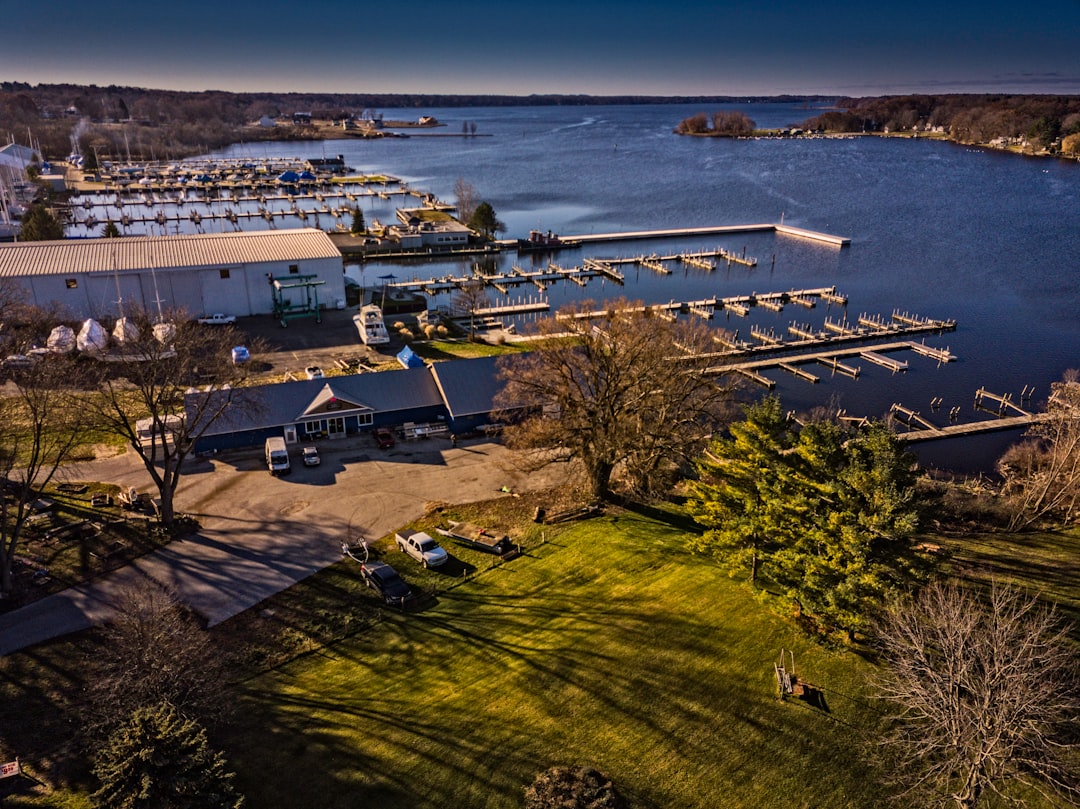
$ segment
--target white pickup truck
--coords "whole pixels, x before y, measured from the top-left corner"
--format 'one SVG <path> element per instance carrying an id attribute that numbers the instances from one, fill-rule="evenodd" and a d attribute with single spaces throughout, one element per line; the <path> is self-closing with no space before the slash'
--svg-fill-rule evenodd
<path id="1" fill-rule="evenodd" d="M 418 561 L 425 568 L 438 566 L 444 564 L 449 558 L 447 552 L 435 542 L 431 536 L 424 532 L 420 532 L 405 536 L 395 533 L 395 542 L 399 550 L 408 554 Z"/>
<path id="2" fill-rule="evenodd" d="M 233 315 L 229 315 L 222 313 L 213 313 L 198 318 L 197 323 L 205 325 L 230 325 L 236 323 L 236 317 Z"/>

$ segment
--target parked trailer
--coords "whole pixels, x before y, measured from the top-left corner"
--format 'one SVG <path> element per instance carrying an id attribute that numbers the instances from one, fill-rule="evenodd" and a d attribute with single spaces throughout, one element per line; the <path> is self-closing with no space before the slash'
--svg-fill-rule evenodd
<path id="1" fill-rule="evenodd" d="M 503 556 L 512 549 L 513 545 L 508 535 L 499 533 L 468 523 L 451 521 L 448 529 L 438 528 L 437 532 L 469 547 Z"/>

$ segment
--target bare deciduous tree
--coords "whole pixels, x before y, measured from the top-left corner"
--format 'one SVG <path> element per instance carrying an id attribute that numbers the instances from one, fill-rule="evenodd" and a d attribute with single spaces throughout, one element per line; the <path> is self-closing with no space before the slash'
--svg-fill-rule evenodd
<path id="1" fill-rule="evenodd" d="M 231 347 L 239 343 L 239 335 L 233 327 L 198 325 L 182 313 L 169 312 L 155 324 L 144 314 L 133 318 L 139 325 L 137 336 L 127 341 L 117 362 L 99 363 L 98 397 L 91 399 L 98 419 L 107 429 L 124 438 L 141 459 L 160 495 L 160 519 L 168 526 L 175 520 L 174 496 L 181 477 L 181 468 L 197 439 L 234 409 L 258 406 L 253 397 L 239 387 L 248 375 L 248 365 L 231 362 Z M 216 394 L 187 399 L 188 390 L 198 385 Z"/>
<path id="2" fill-rule="evenodd" d="M 206 722 L 216 720 L 225 709 L 227 697 L 222 685 L 224 666 L 209 637 L 171 591 L 148 579 L 142 579 L 123 588 L 113 600 L 116 615 L 103 630 L 103 642 L 89 661 L 95 675 L 91 678 L 90 725 L 107 731 L 139 709 L 160 704 L 169 704 L 185 715 Z"/>
<path id="3" fill-rule="evenodd" d="M 999 471 L 1003 478 L 1003 490 L 1012 508 L 1010 530 L 1020 530 L 1046 519 L 1054 519 L 1066 525 L 1080 517 L 1080 384 L 1076 370 L 1066 372 L 1063 382 L 1053 384 L 1045 419 L 1031 428 L 1025 441 L 1011 448 L 999 462 Z"/>
<path id="4" fill-rule="evenodd" d="M 613 476 L 617 476 L 629 492 L 645 495 L 666 490 L 675 471 L 687 467 L 725 416 L 729 392 L 708 369 L 717 362 L 708 330 L 693 322 L 674 322 L 637 304 L 619 299 L 595 316 L 584 316 L 595 304 L 588 301 L 560 312 L 559 318 L 542 321 L 532 352 L 511 358 L 501 373 L 506 384 L 495 402 L 507 411 L 524 408 L 533 414 L 508 430 L 508 443 L 539 464 L 559 459 L 581 461 L 589 490 L 594 497 L 605 498 L 610 495 Z"/>
<path id="5" fill-rule="evenodd" d="M 995 583 L 985 599 L 954 585 L 937 583 L 925 588 L 917 598 L 896 604 L 879 628 L 880 645 L 886 665 L 877 683 L 880 695 L 892 708 L 888 730 L 874 745 L 873 755 L 886 754 L 884 766 L 902 788 L 903 805 L 974 808 L 993 795 L 1009 803 L 1018 785 L 1079 805 L 1080 779 L 1074 763 L 1080 751 L 1080 698 L 1077 693 L 1076 654 L 1055 613 L 1015 588 Z"/>
<path id="6" fill-rule="evenodd" d="M 486 284 L 478 278 L 466 282 L 453 296 L 453 310 L 457 316 L 469 317 L 470 327 L 469 338 L 473 339 L 475 335 L 475 323 L 477 311 L 489 305 Z"/>
<path id="7" fill-rule="evenodd" d="M 14 562 L 27 520 L 32 514 L 31 505 L 79 443 L 86 426 L 81 414 L 69 406 L 70 391 L 65 388 L 74 380 L 73 363 L 65 356 L 51 356 L 12 370 L 10 374 L 16 393 L 0 401 L 0 566 L 0 595 L 9 596 L 14 588 Z"/>
<path id="8" fill-rule="evenodd" d="M 463 178 L 459 177 L 454 183 L 454 190 L 457 212 L 457 217 L 460 222 L 467 223 L 472 217 L 479 203 L 479 196 L 475 187 Z"/>

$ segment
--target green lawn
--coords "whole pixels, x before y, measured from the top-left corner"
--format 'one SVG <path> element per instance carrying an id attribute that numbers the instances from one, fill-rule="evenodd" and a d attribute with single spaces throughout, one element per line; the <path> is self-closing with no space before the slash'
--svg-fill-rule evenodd
<path id="1" fill-rule="evenodd" d="M 873 716 L 861 700 L 863 666 L 857 655 L 815 646 L 787 621 L 769 615 L 745 586 L 729 580 L 708 561 L 685 554 L 681 531 L 649 518 L 625 513 L 578 525 L 520 558 L 440 593 L 436 602 L 417 614 L 387 613 L 379 625 L 245 683 L 238 717 L 225 750 L 253 807 L 520 807 L 523 789 L 538 771 L 556 763 L 588 763 L 606 771 L 638 807 L 863 807 L 879 804 L 880 794 L 854 754 L 854 732 Z M 778 702 L 772 666 L 782 647 L 795 650 L 799 673 L 823 689 L 827 711 L 797 701 Z M 438 573 L 420 571 L 397 554 L 390 559 L 411 581 L 428 588 Z"/>
<path id="2" fill-rule="evenodd" d="M 465 340 L 433 340 L 431 341 L 416 341 L 410 345 L 415 353 L 423 358 L 435 361 L 458 358 L 473 358 L 522 352 L 524 348 L 514 345 L 496 345 L 480 342 L 472 342 Z"/>
<path id="3" fill-rule="evenodd" d="M 587 763 L 607 771 L 638 809 L 668 807 L 866 807 L 883 805 L 882 796 L 854 750 L 858 731 L 876 715 L 862 699 L 866 663 L 853 651 L 826 648 L 805 638 L 791 621 L 769 614 L 770 603 L 683 549 L 685 518 L 676 508 L 652 518 L 624 511 L 561 531 L 529 525 L 526 555 L 491 569 L 491 556 L 453 546 L 452 576 L 420 568 L 382 540 L 382 551 L 418 591 L 437 594 L 418 614 L 378 613 L 377 601 L 358 581 L 354 561 L 336 565 L 213 630 L 224 652 L 236 656 L 250 676 L 238 686 L 238 710 L 225 736 L 215 734 L 253 809 L 268 807 L 520 807 L 523 787 L 551 764 Z M 79 722 L 78 706 L 95 640 L 84 634 L 0 660 L 0 761 L 20 755 L 44 774 Z M 1080 613 L 1080 532 L 935 538 L 947 551 L 954 574 L 981 583 L 996 575 L 1039 590 L 1075 619 Z M 825 709 L 796 700 L 777 702 L 772 667 L 781 647 L 795 650 L 799 674 L 823 689 Z M 502 499 L 500 516 L 485 515 L 483 507 L 453 507 L 452 515 L 490 524 L 526 525 L 537 500 Z M 74 785 L 46 796 L 9 798 L 4 806 L 82 809 L 91 786 L 77 775 Z M 437 514 L 418 525 L 432 531 Z"/>
<path id="4" fill-rule="evenodd" d="M 951 571 L 957 578 L 985 583 L 993 579 L 1018 585 L 1037 593 L 1049 603 L 1057 604 L 1065 618 L 1080 625 L 1080 529 L 1010 534 L 982 533 L 938 540 L 949 553 Z"/>

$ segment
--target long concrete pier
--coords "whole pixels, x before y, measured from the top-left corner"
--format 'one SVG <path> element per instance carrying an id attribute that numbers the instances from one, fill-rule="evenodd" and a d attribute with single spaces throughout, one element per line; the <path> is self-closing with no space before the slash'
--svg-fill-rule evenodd
<path id="1" fill-rule="evenodd" d="M 589 244 L 620 241 L 740 234 L 760 232 L 772 232 L 783 235 L 812 240 L 840 247 L 848 246 L 851 242 L 850 238 L 774 223 L 732 225 L 688 228 L 681 228 L 571 235 L 560 237 L 563 242 L 578 244 Z M 516 246 L 516 240 L 503 240 L 499 245 L 508 248 Z"/>

